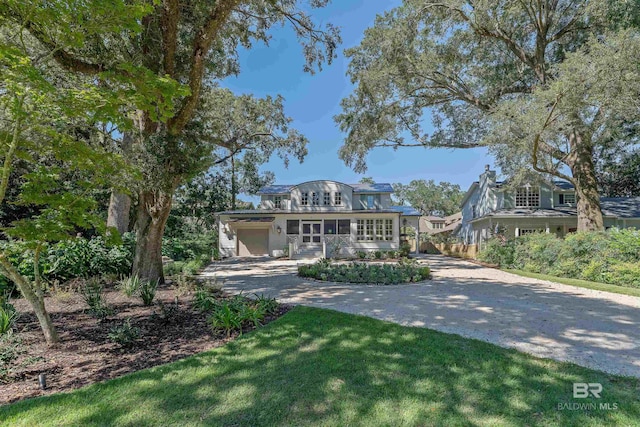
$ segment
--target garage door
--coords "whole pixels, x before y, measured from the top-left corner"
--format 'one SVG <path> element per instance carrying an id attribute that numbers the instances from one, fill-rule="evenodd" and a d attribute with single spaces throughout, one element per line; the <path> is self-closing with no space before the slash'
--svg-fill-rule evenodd
<path id="1" fill-rule="evenodd" d="M 268 255 L 268 239 L 269 229 L 238 229 L 237 235 L 238 237 L 238 256 L 259 256 Z"/>

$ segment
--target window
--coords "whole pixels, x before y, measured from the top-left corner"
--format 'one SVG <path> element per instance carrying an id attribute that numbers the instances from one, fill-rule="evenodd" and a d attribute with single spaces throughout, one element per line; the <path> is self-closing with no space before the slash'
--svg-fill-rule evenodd
<path id="1" fill-rule="evenodd" d="M 330 235 L 336 234 L 337 229 L 336 226 L 336 220 L 324 220 L 324 234 L 332 234 Z"/>
<path id="2" fill-rule="evenodd" d="M 385 219 L 385 240 L 389 241 L 393 240 L 393 220 L 391 219 Z"/>
<path id="3" fill-rule="evenodd" d="M 357 220 L 357 232 L 356 237 L 358 241 L 389 241 L 393 240 L 393 219 L 367 219 L 365 220 Z M 346 226 L 343 234 L 347 234 Z"/>
<path id="4" fill-rule="evenodd" d="M 351 234 L 351 222 L 348 218 L 347 220 L 338 220 L 338 234 Z"/>
<path id="5" fill-rule="evenodd" d="M 301 205 L 306 206 L 308 205 L 308 192 L 305 192 L 301 193 Z"/>
<path id="6" fill-rule="evenodd" d="M 434 229 L 442 229 L 444 228 L 444 224 L 442 223 L 434 223 L 432 224 Z M 475 208 L 475 205 L 474 206 Z"/>
<path id="7" fill-rule="evenodd" d="M 539 188 L 522 187 L 517 189 L 515 199 L 515 203 L 516 207 L 539 207 L 540 197 Z"/>
<path id="8" fill-rule="evenodd" d="M 282 196 L 274 196 L 274 205 L 275 209 L 281 209 L 282 207 Z"/>
<path id="9" fill-rule="evenodd" d="M 334 195 L 334 203 L 337 207 L 338 206 L 342 205 L 342 193 L 340 192 L 335 192 Z"/>
<path id="10" fill-rule="evenodd" d="M 375 209 L 377 204 L 379 204 L 379 195 L 375 195 L 370 194 L 366 195 L 360 195 L 360 199 L 361 205 L 363 209 Z"/>
<path id="11" fill-rule="evenodd" d="M 575 193 L 569 193 L 565 194 L 559 194 L 559 204 L 575 204 L 576 202 Z"/>
<path id="12" fill-rule="evenodd" d="M 312 192 L 312 205 L 317 206 L 319 205 L 319 194 L 316 192 Z"/>
<path id="13" fill-rule="evenodd" d="M 325 206 L 331 204 L 331 193 L 329 192 L 324 192 L 323 197 L 323 203 Z"/>
<path id="14" fill-rule="evenodd" d="M 286 233 L 289 234 L 299 234 L 299 220 L 287 220 L 287 228 Z"/>
<path id="15" fill-rule="evenodd" d="M 526 229 L 519 229 L 519 236 L 523 236 L 528 234 L 539 233 L 543 232 L 543 230 L 541 229 L 532 229 L 534 228 L 529 229 L 525 228 Z"/>
<path id="16" fill-rule="evenodd" d="M 474 205 L 471 205 L 472 213 L 472 218 L 476 218 L 477 214 L 476 207 L 475 203 Z"/>

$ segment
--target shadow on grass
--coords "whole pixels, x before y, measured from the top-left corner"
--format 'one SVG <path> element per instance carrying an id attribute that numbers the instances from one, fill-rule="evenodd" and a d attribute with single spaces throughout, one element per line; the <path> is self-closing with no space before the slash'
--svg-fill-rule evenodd
<path id="1" fill-rule="evenodd" d="M 573 365 L 540 359 L 478 341 L 418 328 L 409 328 L 368 318 L 299 306 L 280 319 L 223 347 L 171 364 L 140 372 L 73 392 L 25 401 L 0 409 L 0 423 L 11 425 L 310 425 L 595 425 L 635 425 L 640 417 L 640 404 L 637 399 L 640 380 L 612 376 Z M 572 399 L 572 382 L 600 382 L 603 386 L 602 399 Z M 558 410 L 558 404 L 595 403 L 595 410 Z M 618 410 L 599 410 L 599 403 L 617 403 Z"/>

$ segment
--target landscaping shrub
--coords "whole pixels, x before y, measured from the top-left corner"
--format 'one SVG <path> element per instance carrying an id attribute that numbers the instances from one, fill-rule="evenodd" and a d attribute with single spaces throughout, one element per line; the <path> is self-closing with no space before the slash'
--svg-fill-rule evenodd
<path id="1" fill-rule="evenodd" d="M 138 294 L 142 300 L 144 305 L 151 306 L 155 297 L 156 292 L 159 280 L 152 281 L 148 280 L 142 280 L 139 284 L 138 290 Z"/>
<path id="2" fill-rule="evenodd" d="M 411 246 L 409 243 L 405 242 L 403 242 L 400 246 L 400 248 L 398 252 L 399 257 L 409 257 L 410 252 L 411 250 Z"/>
<path id="3" fill-rule="evenodd" d="M 561 240 L 552 234 L 544 234 L 538 233 L 524 236 L 506 241 L 499 238 L 490 239 L 478 256 L 480 260 L 496 264 L 504 268 L 513 268 L 532 272 L 606 283 L 629 287 L 640 287 L 640 231 L 633 229 L 612 229 L 606 232 L 585 232 L 571 233 Z"/>
<path id="4" fill-rule="evenodd" d="M 15 322 L 17 320 L 18 314 L 9 304 L 4 305 L 0 305 L 0 336 L 11 333 Z"/>
<path id="5" fill-rule="evenodd" d="M 103 318 L 113 314 L 113 310 L 108 305 L 104 296 L 102 283 L 96 278 L 88 279 L 81 291 L 81 293 L 85 302 L 89 308 L 89 314 L 97 318 Z"/>
<path id="6" fill-rule="evenodd" d="M 129 298 L 135 295 L 138 291 L 140 287 L 140 278 L 136 275 L 121 278 L 118 283 L 117 288 L 125 294 Z"/>
<path id="7" fill-rule="evenodd" d="M 188 233 L 184 234 L 179 237 L 167 237 L 163 238 L 162 254 L 169 257 L 174 260 L 179 261 L 187 261 L 199 258 L 204 258 L 208 260 L 216 257 L 217 244 L 217 236 L 214 231 L 202 233 Z"/>
<path id="8" fill-rule="evenodd" d="M 298 275 L 302 277 L 308 277 L 322 280 L 340 282 L 363 283 L 380 285 L 384 285 L 422 281 L 430 278 L 430 270 L 428 266 L 421 265 L 415 260 L 404 259 L 395 264 L 374 264 L 353 262 L 348 264 L 342 263 L 332 263 L 326 260 L 321 260 L 314 264 L 310 265 L 302 265 L 298 267 Z"/>
<path id="9" fill-rule="evenodd" d="M 26 351 L 21 339 L 17 334 L 6 334 L 4 335 L 0 335 L 0 383 L 6 381 L 15 367 L 15 362 L 19 356 L 25 353 Z"/>
<path id="10" fill-rule="evenodd" d="M 128 318 L 120 325 L 118 325 L 111 328 L 108 334 L 108 338 L 113 342 L 120 345 L 121 347 L 126 348 L 132 347 L 136 342 L 140 335 L 140 331 L 138 327 L 133 327 L 130 322 L 130 318 Z"/>

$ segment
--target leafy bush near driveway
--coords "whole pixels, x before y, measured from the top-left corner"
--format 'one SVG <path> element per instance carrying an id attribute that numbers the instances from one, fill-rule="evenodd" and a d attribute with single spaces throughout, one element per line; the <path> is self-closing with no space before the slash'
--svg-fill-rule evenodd
<path id="1" fill-rule="evenodd" d="M 302 265 L 298 267 L 298 275 L 302 277 L 308 277 L 320 280 L 340 282 L 361 283 L 381 285 L 387 285 L 422 281 L 430 278 L 430 267 L 418 264 L 416 260 L 404 259 L 395 264 L 376 264 L 356 262 L 348 263 L 333 263 L 328 260 L 323 259 L 312 265 Z"/>
<path id="2" fill-rule="evenodd" d="M 509 240 L 497 238 L 491 239 L 479 254 L 479 259 L 503 267 L 556 276 L 580 279 L 629 287 L 640 288 L 640 230 L 630 229 L 612 229 L 605 232 L 584 232 L 572 233 L 561 239 L 552 234 L 536 233 Z"/>

